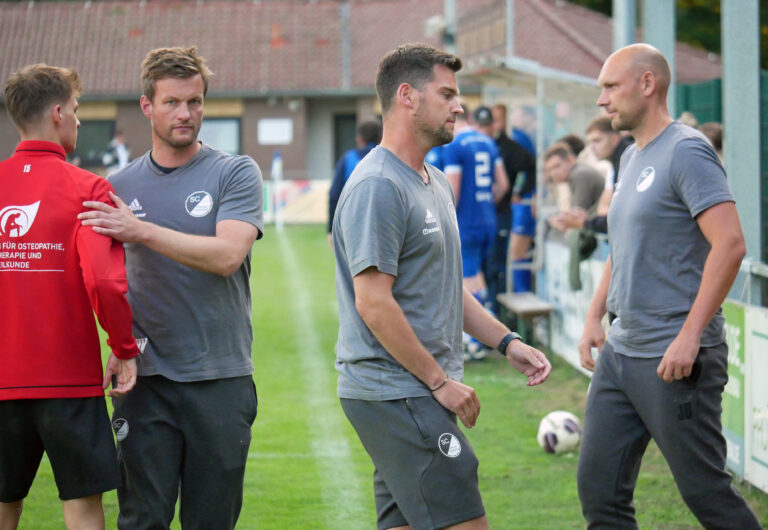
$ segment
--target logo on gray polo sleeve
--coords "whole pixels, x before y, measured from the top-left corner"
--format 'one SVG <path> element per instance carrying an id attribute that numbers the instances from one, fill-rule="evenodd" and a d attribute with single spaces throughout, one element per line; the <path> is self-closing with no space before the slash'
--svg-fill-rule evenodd
<path id="1" fill-rule="evenodd" d="M 461 453 L 461 445 L 458 438 L 454 435 L 450 433 L 443 433 L 438 440 L 438 447 L 444 455 L 450 458 L 457 458 Z"/>
<path id="2" fill-rule="evenodd" d="M 188 196 L 185 202 L 185 207 L 188 214 L 194 217 L 203 217 L 212 211 L 213 203 L 211 195 L 205 191 L 196 191 Z"/>
<path id="3" fill-rule="evenodd" d="M 117 441 L 120 442 L 124 440 L 128 436 L 129 430 L 129 425 L 126 419 L 121 418 L 117 418 L 111 422 L 115 433 Z"/>

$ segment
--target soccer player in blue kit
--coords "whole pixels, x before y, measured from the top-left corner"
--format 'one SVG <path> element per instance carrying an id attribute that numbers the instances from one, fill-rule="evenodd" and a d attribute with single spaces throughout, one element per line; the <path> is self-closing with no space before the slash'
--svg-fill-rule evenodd
<path id="1" fill-rule="evenodd" d="M 470 126 L 466 118 L 468 114 L 465 109 L 465 113 L 457 116 L 454 140 L 443 147 L 444 170 L 452 187 L 457 206 L 457 218 L 459 227 L 464 285 L 483 306 L 488 306 L 486 282 L 482 270 L 495 241 L 497 220 L 495 202 L 505 194 L 510 186 L 499 151 L 493 139 Z M 469 358 L 480 359 L 485 357 L 475 342 L 469 341 L 465 336 Z M 488 107 L 478 107 L 474 118 L 492 123 L 492 115 Z"/>

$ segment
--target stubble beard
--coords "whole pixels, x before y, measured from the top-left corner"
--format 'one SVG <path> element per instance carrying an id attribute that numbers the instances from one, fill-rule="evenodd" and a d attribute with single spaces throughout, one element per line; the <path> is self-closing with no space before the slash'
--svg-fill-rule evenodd
<path id="1" fill-rule="evenodd" d="M 171 127 L 166 134 L 162 134 L 153 123 L 153 130 L 156 136 L 168 145 L 174 148 L 185 148 L 197 142 L 197 137 L 200 129 L 191 124 L 194 130 L 194 134 L 188 138 L 177 139 L 173 137 L 173 130 Z"/>
<path id="2" fill-rule="evenodd" d="M 637 127 L 641 119 L 641 113 L 631 113 L 633 114 L 626 113 L 622 115 L 617 112 L 615 116 L 611 120 L 612 128 L 617 131 L 631 131 Z"/>
<path id="3" fill-rule="evenodd" d="M 453 131 L 448 129 L 447 122 L 443 122 L 440 126 L 432 126 L 427 120 L 423 118 L 423 113 L 424 107 L 419 107 L 414 114 L 414 129 L 421 138 L 425 139 L 430 148 L 449 143 L 454 139 Z"/>
<path id="4" fill-rule="evenodd" d="M 451 130 L 450 132 L 444 124 L 443 126 L 431 131 L 430 130 L 431 134 L 427 136 L 429 139 L 434 141 L 434 146 L 443 145 L 449 143 L 453 140 L 453 134 Z"/>
<path id="5" fill-rule="evenodd" d="M 424 138 L 431 147 L 430 148 L 449 143 L 453 140 L 453 132 L 449 130 L 445 124 L 438 127 L 432 127 L 418 118 L 415 123 L 416 129 L 421 137 Z"/>

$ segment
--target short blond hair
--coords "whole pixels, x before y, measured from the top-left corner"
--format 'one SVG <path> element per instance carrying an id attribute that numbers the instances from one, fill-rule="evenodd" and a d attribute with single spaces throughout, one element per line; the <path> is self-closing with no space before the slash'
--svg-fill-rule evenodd
<path id="1" fill-rule="evenodd" d="M 23 131 L 41 119 L 45 111 L 54 104 L 66 104 L 72 96 L 79 97 L 81 92 L 82 86 L 78 73 L 73 69 L 51 66 L 41 63 L 29 65 L 12 74 L 5 85 L 4 96 L 4 103 L 11 119 L 16 126 Z"/>
<path id="2" fill-rule="evenodd" d="M 207 94 L 208 82 L 213 73 L 207 66 L 204 58 L 198 54 L 196 46 L 186 47 L 158 48 L 150 51 L 146 56 L 141 65 L 142 93 L 152 102 L 155 94 L 155 85 L 158 80 L 169 77 L 184 79 L 190 78 L 196 75 L 200 75 L 204 84 L 204 95 Z"/>

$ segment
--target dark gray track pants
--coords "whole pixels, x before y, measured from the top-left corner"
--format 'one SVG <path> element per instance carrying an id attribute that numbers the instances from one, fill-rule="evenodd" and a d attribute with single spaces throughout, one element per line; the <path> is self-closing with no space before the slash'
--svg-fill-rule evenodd
<path id="1" fill-rule="evenodd" d="M 632 498 L 642 457 L 651 438 L 655 440 L 670 468 L 684 501 L 706 529 L 748 529 L 761 528 L 759 521 L 739 493 L 732 485 L 732 476 L 725 470 L 726 444 L 721 432 L 721 396 L 727 380 L 727 344 L 701 348 L 691 377 L 667 384 L 657 376 L 656 370 L 661 358 L 641 359 L 618 354 L 606 343 L 597 362 L 587 399 L 578 470 L 578 491 L 588 528 L 637 529 Z"/>
<path id="2" fill-rule="evenodd" d="M 250 376 L 183 383 L 172 381 L 160 376 L 144 376 L 138 378 L 135 388 L 125 396 L 114 399 L 113 425 L 118 438 L 118 454 L 123 484 L 118 490 L 120 510 L 117 527 L 121 530 L 152 530 L 169 528 L 174 515 L 176 500 L 180 496 L 179 519 L 184 530 L 227 530 L 235 527 L 242 505 L 245 467 L 251 438 L 251 427 L 258 411 L 254 384 Z"/>

